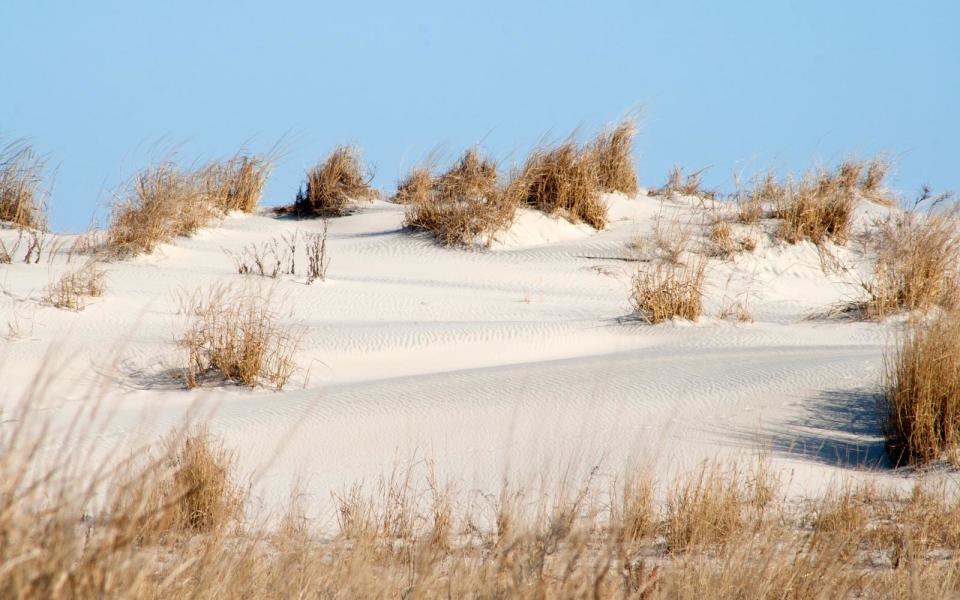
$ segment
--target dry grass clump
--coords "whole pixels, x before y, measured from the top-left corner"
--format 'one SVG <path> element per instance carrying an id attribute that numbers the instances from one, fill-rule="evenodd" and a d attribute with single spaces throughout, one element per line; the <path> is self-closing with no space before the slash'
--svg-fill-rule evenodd
<path id="1" fill-rule="evenodd" d="M 958 461 L 958 445 L 960 441 L 960 311 L 949 310 L 929 319 L 915 319 L 907 324 L 895 349 L 887 361 L 884 401 L 881 406 L 886 420 L 885 429 L 888 450 L 895 463 L 928 463 L 945 458 L 954 463 Z"/>
<path id="2" fill-rule="evenodd" d="M 868 298 L 858 306 L 869 318 L 883 318 L 898 311 L 925 310 L 935 306 L 950 307 L 955 304 L 960 286 L 960 225 L 955 210 L 944 212 L 933 212 L 922 214 L 907 212 L 886 222 L 880 230 L 876 263 L 872 280 L 864 286 Z"/>
<path id="3" fill-rule="evenodd" d="M 86 265 L 80 269 L 67 273 L 46 288 L 44 295 L 44 300 L 54 307 L 77 311 L 83 310 L 85 306 L 85 299 L 89 297 L 98 297 L 102 295 L 105 289 L 105 273 L 92 263 Z"/>
<path id="4" fill-rule="evenodd" d="M 850 175 L 841 168 L 838 174 L 822 174 L 816 177 L 807 177 L 797 185 L 788 187 L 783 198 L 775 207 L 775 216 L 783 220 L 776 231 L 777 237 L 792 244 L 808 240 L 819 246 L 830 240 L 838 244 L 844 244 L 850 237 L 853 219 L 853 213 L 857 203 L 855 188 L 850 186 L 847 179 Z"/>
<path id="5" fill-rule="evenodd" d="M 765 216 L 765 204 L 770 203 L 775 205 L 783 200 L 786 188 L 777 182 L 775 172 L 771 170 L 754 177 L 748 194 L 741 193 L 738 179 L 737 192 L 735 198 L 736 202 L 737 222 L 752 226 Z"/>
<path id="6" fill-rule="evenodd" d="M 134 176 L 132 184 L 123 197 L 113 206 L 106 236 L 106 246 L 117 256 L 131 256 L 151 252 L 160 244 L 179 236 L 190 234 L 205 226 L 219 213 L 198 174 L 183 169 L 168 161 L 148 167 Z"/>
<path id="7" fill-rule="evenodd" d="M 167 161 L 148 167 L 134 176 L 131 183 L 113 206 L 105 240 L 106 249 L 115 256 L 125 257 L 152 252 L 159 244 L 167 242 L 179 236 L 191 234 L 231 210 L 254 211 L 271 167 L 270 161 L 263 157 L 238 155 L 223 162 L 214 162 L 195 170 L 185 169 Z"/>
<path id="8" fill-rule="evenodd" d="M 423 203 L 428 200 L 433 188 L 433 177 L 428 167 L 424 166 L 417 166 L 412 169 L 405 178 L 400 181 L 396 191 L 392 199 L 396 204 L 412 204 L 418 202 Z"/>
<path id="9" fill-rule="evenodd" d="M 665 509 L 664 534 L 669 552 L 682 552 L 701 547 L 722 545 L 736 538 L 750 527 L 759 527 L 767 510 L 775 499 L 777 484 L 771 477 L 766 467 L 761 464 L 751 477 L 736 467 L 724 469 L 715 464 L 703 464 L 696 470 L 679 479 L 669 493 Z"/>
<path id="10" fill-rule="evenodd" d="M 597 229 L 603 229 L 607 222 L 608 206 L 601 199 L 600 195 L 602 190 L 598 162 L 590 149 L 580 149 L 572 139 L 556 147 L 536 149 L 531 153 L 513 183 L 523 203 L 549 214 L 560 214 L 573 223 L 582 221 Z"/>
<path id="11" fill-rule="evenodd" d="M 516 196 L 497 186 L 497 165 L 492 159 L 482 157 L 475 149 L 470 149 L 446 172 L 434 178 L 414 173 L 398 188 L 398 195 L 402 194 L 407 205 L 405 224 L 410 227 L 432 233 L 438 241 L 446 245 L 472 246 L 478 241 L 489 243 L 497 232 L 507 228 L 514 222 L 517 205 Z"/>
<path id="12" fill-rule="evenodd" d="M 733 255 L 737 249 L 737 242 L 734 235 L 732 226 L 728 222 L 721 220 L 717 220 L 711 225 L 708 238 L 713 247 L 713 255 L 727 258 Z"/>
<path id="13" fill-rule="evenodd" d="M 658 263 L 652 270 L 640 270 L 635 274 L 632 283 L 631 303 L 636 314 L 652 324 L 675 318 L 690 320 L 696 320 L 702 312 L 702 290 L 706 266 L 705 262 L 701 260 L 688 265 Z"/>
<path id="14" fill-rule="evenodd" d="M 229 288 L 213 287 L 207 291 L 198 293 L 189 303 L 188 313 L 191 319 L 187 329 L 179 341 L 185 352 L 184 374 L 187 388 L 197 387 L 209 374 L 216 374 L 227 380 L 250 386 L 263 382 L 268 383 L 278 390 L 282 389 L 295 371 L 295 357 L 299 342 L 299 335 L 279 324 L 280 314 L 271 305 L 271 294 L 261 295 L 258 290 L 251 293 L 239 293 Z"/>
<path id="15" fill-rule="evenodd" d="M 351 146 L 337 146 L 325 160 L 308 171 L 305 186 L 298 191 L 292 210 L 300 216 L 334 217 L 348 214 L 357 201 L 371 201 L 379 195 L 369 184 L 372 178 L 363 165 L 357 149 Z"/>
<path id="16" fill-rule="evenodd" d="M 890 160 L 883 156 L 877 156 L 867 162 L 863 177 L 859 183 L 861 191 L 865 197 L 879 204 L 889 206 L 894 204 L 894 199 L 891 198 L 885 189 L 884 184 L 890 169 Z"/>
<path id="17" fill-rule="evenodd" d="M 39 194 L 39 189 L 44 160 L 35 154 L 31 146 L 24 140 L 15 140 L 0 147 L 0 220 L 24 228 L 41 228 L 45 227 L 44 206 Z"/>
<path id="18" fill-rule="evenodd" d="M 155 472 L 154 476 L 146 477 L 135 469 L 131 477 L 121 479 L 113 494 L 111 509 L 113 520 L 135 531 L 135 538 L 140 543 L 158 543 L 174 536 L 221 533 L 231 524 L 240 524 L 245 497 L 235 480 L 235 463 L 233 455 L 202 426 L 189 431 L 175 433 L 166 440 L 164 449 L 158 457 L 149 457 L 139 468 Z"/>
<path id="19" fill-rule="evenodd" d="M 201 170 L 199 176 L 208 193 L 218 208 L 224 213 L 234 210 L 250 213 L 257 209 L 265 185 L 273 166 L 272 162 L 267 157 L 238 154 L 225 161 L 210 163 Z"/>
<path id="20" fill-rule="evenodd" d="M 632 143 L 637 131 L 634 123 L 628 119 L 609 130 L 601 132 L 586 149 L 591 153 L 596 166 L 597 173 L 600 189 L 605 192 L 618 192 L 628 195 L 636 194 L 638 190 L 637 178 L 632 157 Z"/>

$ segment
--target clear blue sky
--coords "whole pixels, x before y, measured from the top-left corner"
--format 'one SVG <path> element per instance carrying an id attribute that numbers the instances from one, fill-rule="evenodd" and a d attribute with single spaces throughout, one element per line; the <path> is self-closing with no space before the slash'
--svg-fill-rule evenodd
<path id="1" fill-rule="evenodd" d="M 230 154 L 246 142 L 252 150 L 265 150 L 286 133 L 287 151 L 268 185 L 266 204 L 291 201 L 305 169 L 338 143 L 357 143 L 377 171 L 376 184 L 389 190 L 405 169 L 441 144 L 451 155 L 480 140 L 495 156 L 519 158 L 548 131 L 558 138 L 579 126 L 586 135 L 632 108 L 643 107 L 637 158 L 642 185 L 661 184 L 670 165 L 712 166 L 706 179 L 709 185 L 730 188 L 733 169 L 802 169 L 810 163 L 887 151 L 897 160 L 894 185 L 908 193 L 927 182 L 939 189 L 960 189 L 960 2 L 809 1 L 457 2 L 165 1 L 97 1 L 4 0 L 0 5 L 0 56 L 4 57 L 0 98 L 0 132 L 9 137 L 29 137 L 57 170 L 51 201 L 55 229 L 82 229 L 123 179 L 157 155 L 155 143 L 179 144 L 179 156 L 188 161 Z"/>

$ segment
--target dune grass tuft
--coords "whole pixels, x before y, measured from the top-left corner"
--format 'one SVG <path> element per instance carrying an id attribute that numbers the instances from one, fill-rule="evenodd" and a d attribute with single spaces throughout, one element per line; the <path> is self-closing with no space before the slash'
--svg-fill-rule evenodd
<path id="1" fill-rule="evenodd" d="M 37 156 L 30 145 L 24 140 L 13 140 L 0 148 L 0 221 L 10 223 L 18 227 L 40 229 L 45 227 L 44 205 L 39 192 L 44 161 L 41 157 Z"/>
<path id="2" fill-rule="evenodd" d="M 296 369 L 295 358 L 299 343 L 298 333 L 281 325 L 279 312 L 271 304 L 271 294 L 262 294 L 258 289 L 246 294 L 226 287 L 213 287 L 208 290 L 198 292 L 191 300 L 187 311 L 190 318 L 189 326 L 179 341 L 185 355 L 184 373 L 187 388 L 200 386 L 206 376 L 214 374 L 226 380 L 249 386 L 264 382 L 281 391 Z"/>
<path id="3" fill-rule="evenodd" d="M 529 156 L 513 183 L 524 203 L 549 214 L 560 214 L 573 223 L 582 221 L 597 229 L 603 229 L 607 223 L 608 208 L 599 195 L 602 190 L 597 160 L 589 149 L 582 149 L 571 139 L 555 147 L 535 149 Z"/>
<path id="4" fill-rule="evenodd" d="M 192 234 L 231 210 L 254 211 L 259 200 L 272 164 L 266 158 L 239 154 L 223 162 L 212 162 L 197 169 L 185 169 L 169 161 L 164 161 L 146 168 L 135 175 L 131 183 L 123 189 L 113 206 L 106 234 L 105 247 L 110 254 L 121 258 L 152 252 L 159 244 L 168 242 L 179 236 Z"/>
<path id="5" fill-rule="evenodd" d="M 212 200 L 223 213 L 236 210 L 248 213 L 254 212 L 259 204 L 263 190 L 273 166 L 272 162 L 265 156 L 238 154 L 227 160 L 210 163 L 200 170 L 199 176 Z"/>
<path id="6" fill-rule="evenodd" d="M 893 217 L 882 226 L 878 240 L 876 263 L 872 280 L 864 286 L 868 297 L 860 306 L 868 318 L 883 318 L 900 311 L 925 310 L 937 306 L 950 308 L 956 304 L 960 290 L 960 223 L 955 209 L 943 212 L 934 211 L 924 214 L 909 212 Z"/>
<path id="7" fill-rule="evenodd" d="M 633 276 L 631 301 L 635 314 L 652 324 L 675 318 L 690 320 L 696 320 L 701 315 L 702 309 L 703 284 L 706 266 L 703 260 L 686 265 L 682 264 L 659 263 L 649 270 L 640 270 Z"/>
<path id="8" fill-rule="evenodd" d="M 954 463 L 960 460 L 960 359 L 960 312 L 948 309 L 931 318 L 916 318 L 907 324 L 896 347 L 887 358 L 885 396 L 881 406 L 883 413 L 888 450 L 893 461 L 898 464 L 933 462 L 945 458 Z"/>
<path id="9" fill-rule="evenodd" d="M 843 163 L 836 173 L 824 172 L 807 176 L 796 185 L 788 185 L 782 198 L 775 206 L 775 216 L 782 220 L 776 232 L 777 237 L 791 244 L 808 241 L 820 246 L 829 240 L 842 245 L 850 238 L 853 220 L 853 213 L 858 201 L 856 190 L 860 169 L 850 163 Z"/>
<path id="10" fill-rule="evenodd" d="M 337 146 L 325 160 L 308 171 L 305 186 L 298 191 L 292 210 L 300 216 L 313 217 L 333 217 L 348 214 L 354 207 L 358 201 L 371 201 L 379 195 L 369 184 L 372 178 L 362 163 L 358 150 L 352 146 Z"/>
<path id="11" fill-rule="evenodd" d="M 412 204 L 418 202 L 426 202 L 432 190 L 433 184 L 433 177 L 428 167 L 422 165 L 413 168 L 404 179 L 399 182 L 397 189 L 392 199 L 396 204 Z"/>
<path id="12" fill-rule="evenodd" d="M 470 149 L 446 172 L 436 177 L 414 173 L 398 188 L 398 195 L 402 194 L 407 205 L 405 224 L 410 227 L 432 233 L 438 241 L 446 245 L 472 246 L 477 243 L 488 244 L 496 233 L 509 227 L 514 221 L 517 205 L 515 198 L 497 185 L 497 164 L 491 159 L 482 157 L 476 149 Z"/>
<path id="13" fill-rule="evenodd" d="M 586 150 L 591 153 L 596 166 L 600 189 L 605 192 L 618 192 L 628 195 L 636 194 L 638 190 L 637 177 L 633 163 L 632 148 L 633 139 L 636 134 L 636 126 L 632 121 L 626 120 L 609 130 L 601 132 L 591 143 Z"/>

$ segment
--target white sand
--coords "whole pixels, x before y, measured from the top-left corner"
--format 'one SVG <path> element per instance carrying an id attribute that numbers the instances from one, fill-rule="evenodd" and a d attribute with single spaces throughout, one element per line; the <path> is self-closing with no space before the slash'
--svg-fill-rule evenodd
<path id="1" fill-rule="evenodd" d="M 108 291 L 79 314 L 39 304 L 45 284 L 79 263 L 66 264 L 66 250 L 37 265 L 0 265 L 0 335 L 11 325 L 20 335 L 0 339 L 0 393 L 5 419 L 43 366 L 57 374 L 33 409 L 63 428 L 90 399 L 90 387 L 115 416 L 95 442 L 102 449 L 147 442 L 178 423 L 197 401 L 214 412 L 209 427 L 237 451 L 242 472 L 257 474 L 253 493 L 269 508 L 285 501 L 295 480 L 317 510 L 326 510 L 330 493 L 362 479 L 368 481 L 411 456 L 433 458 L 441 475 L 457 478 L 466 486 L 495 491 L 507 468 L 526 475 L 571 457 L 589 465 L 602 458 L 604 473 L 620 473 L 625 460 L 653 461 L 660 472 L 706 459 L 743 458 L 766 452 L 798 493 L 812 493 L 836 478 L 864 475 L 861 468 L 885 463 L 874 405 L 884 350 L 897 324 L 810 320 L 808 315 L 858 293 L 858 282 L 870 273 L 870 260 L 855 240 L 834 252 L 842 269 L 825 273 L 821 256 L 811 244 L 781 245 L 762 237 L 755 252 L 709 262 L 704 317 L 698 322 L 651 326 L 629 317 L 628 282 L 638 264 L 628 244 L 637 235 L 649 237 L 658 214 L 696 223 L 704 217 L 692 201 L 663 201 L 641 195 L 634 199 L 610 195 L 611 225 L 602 233 L 524 209 L 513 229 L 500 235 L 488 251 L 449 250 L 401 229 L 403 208 L 379 201 L 330 224 L 328 281 L 307 286 L 302 275 L 277 279 L 273 293 L 289 308 L 285 321 L 306 327 L 297 376 L 284 392 L 228 386 L 186 391 L 170 376 L 181 357 L 174 338 L 187 322 L 178 312 L 177 294 L 218 282 L 271 286 L 270 279 L 238 276 L 225 252 L 296 230 L 320 231 L 321 222 L 240 215 L 139 259 L 105 264 Z M 736 323 L 717 319 L 720 309 L 744 299 L 756 322 Z M 886 210 L 864 202 L 858 213 L 858 232 Z M 16 233 L 2 229 L 0 238 L 9 243 Z M 900 477 L 880 468 L 878 476 L 893 480 Z"/>

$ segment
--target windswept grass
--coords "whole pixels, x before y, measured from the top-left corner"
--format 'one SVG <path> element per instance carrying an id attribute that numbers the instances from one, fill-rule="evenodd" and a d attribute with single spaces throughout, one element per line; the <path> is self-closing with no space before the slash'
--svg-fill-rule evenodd
<path id="1" fill-rule="evenodd" d="M 405 225 L 432 233 L 438 241 L 446 245 L 472 246 L 477 243 L 489 243 L 496 233 L 509 227 L 515 218 L 517 203 L 514 198 L 499 187 L 497 181 L 497 164 L 491 159 L 482 157 L 476 149 L 470 149 L 446 172 L 434 178 L 414 173 L 398 188 L 398 195 L 403 194 L 407 203 Z"/>
<path id="2" fill-rule="evenodd" d="M 266 156 L 238 154 L 225 161 L 208 163 L 199 173 L 199 178 L 216 205 L 224 213 L 235 210 L 250 213 L 255 211 L 260 201 L 263 190 L 273 166 L 272 162 Z"/>
<path id="3" fill-rule="evenodd" d="M 36 154 L 31 146 L 23 139 L 10 142 L 0 148 L 0 220 L 24 228 L 42 229 L 46 225 L 45 221 L 44 206 L 39 189 L 42 179 L 44 160 Z"/>
<path id="4" fill-rule="evenodd" d="M 600 132 L 588 147 L 596 166 L 597 173 L 600 189 L 605 192 L 618 192 L 628 195 L 636 194 L 638 190 L 637 178 L 633 162 L 632 149 L 633 138 L 636 134 L 636 126 L 631 120 L 626 120 L 611 129 Z"/>
<path id="5" fill-rule="evenodd" d="M 607 223 L 608 208 L 600 196 L 602 189 L 598 162 L 590 149 L 582 149 L 571 139 L 555 147 L 535 149 L 529 156 L 513 183 L 523 203 L 549 214 L 559 214 L 574 223 L 583 221 L 596 229 L 603 229 Z"/>
<path id="6" fill-rule="evenodd" d="M 350 146 L 337 146 L 325 160 L 308 171 L 305 186 L 298 191 L 292 210 L 300 216 L 317 217 L 333 217 L 348 214 L 359 201 L 371 201 L 379 195 L 369 184 L 372 177 L 362 163 L 357 148 Z"/>
<path id="7" fill-rule="evenodd" d="M 198 169 L 186 169 L 167 160 L 150 166 L 135 175 L 131 183 L 122 190 L 112 208 L 104 246 L 110 254 L 122 258 L 151 252 L 159 245 L 180 236 L 191 234 L 232 210 L 253 211 L 259 201 L 271 164 L 266 158 L 239 154 L 223 162 L 212 162 Z"/>
<path id="8" fill-rule="evenodd" d="M 192 388 L 199 386 L 207 376 L 216 375 L 226 380 L 249 386 L 264 382 L 281 391 L 296 369 L 295 358 L 299 342 L 299 333 L 281 325 L 279 312 L 271 303 L 271 294 L 256 290 L 246 293 L 223 287 L 213 287 L 199 292 L 187 303 L 187 312 L 190 322 L 180 341 L 185 354 L 184 374 L 187 387 Z"/>

